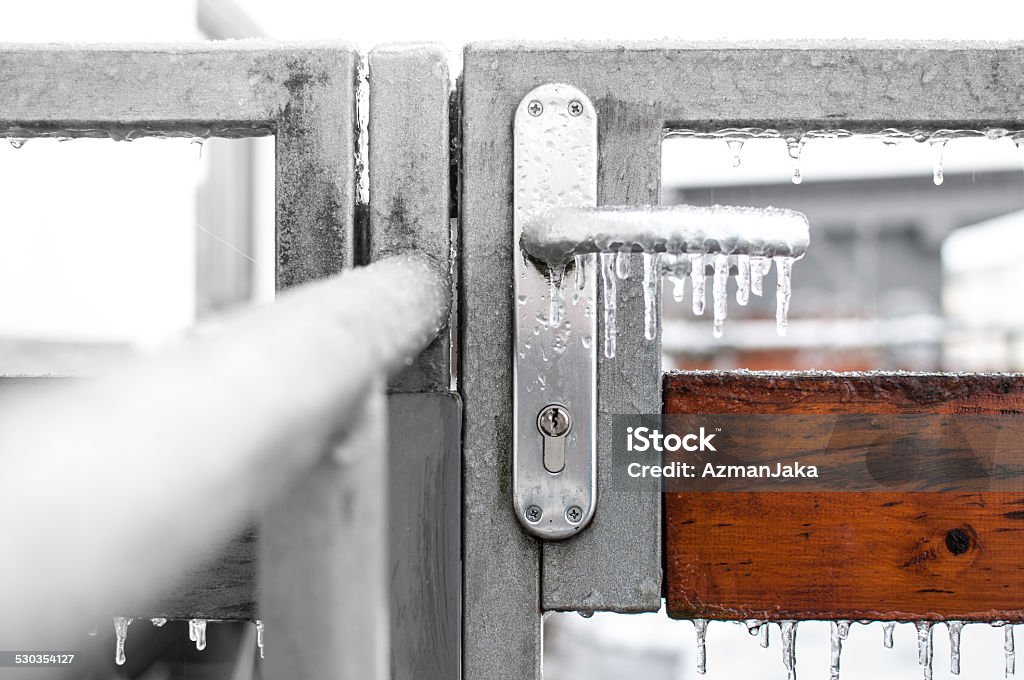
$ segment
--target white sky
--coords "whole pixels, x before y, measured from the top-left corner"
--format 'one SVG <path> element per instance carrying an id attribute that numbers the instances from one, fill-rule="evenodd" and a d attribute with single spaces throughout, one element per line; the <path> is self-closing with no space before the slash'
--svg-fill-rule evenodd
<path id="1" fill-rule="evenodd" d="M 237 0 L 269 35 L 280 38 L 337 38 L 368 45 L 390 41 L 433 40 L 454 47 L 469 41 L 501 39 L 610 39 L 619 40 L 673 38 L 689 40 L 807 38 L 938 39 L 1004 40 L 1024 37 L 1021 29 L 1024 12 L 1018 2 L 974 2 L 964 11 L 945 11 L 943 3 L 869 0 L 842 5 L 814 1 L 780 2 L 737 0 L 730 3 L 641 2 L 523 0 L 489 3 L 458 0 L 435 2 L 357 2 L 331 3 L 320 0 Z M 839 6 L 853 10 L 848 12 L 835 11 Z"/>

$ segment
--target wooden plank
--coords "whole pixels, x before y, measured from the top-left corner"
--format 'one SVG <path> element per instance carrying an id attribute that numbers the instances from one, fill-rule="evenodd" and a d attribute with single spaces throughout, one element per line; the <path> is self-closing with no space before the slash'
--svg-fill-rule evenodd
<path id="1" fill-rule="evenodd" d="M 679 618 L 753 619 L 1024 620 L 1024 533 L 1024 493 L 1004 492 L 853 492 L 813 493 L 789 492 L 699 492 L 665 494 L 667 595 L 669 615 Z M 773 373 L 669 373 L 664 382 L 665 414 L 973 414 L 1017 420 L 1024 414 L 1024 375 Z"/>

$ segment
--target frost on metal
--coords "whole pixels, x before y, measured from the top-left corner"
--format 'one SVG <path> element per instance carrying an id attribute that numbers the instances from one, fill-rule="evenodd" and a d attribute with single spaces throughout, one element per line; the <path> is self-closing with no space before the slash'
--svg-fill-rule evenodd
<path id="1" fill-rule="evenodd" d="M 645 337 L 650 340 L 657 336 L 657 293 L 663 269 L 673 283 L 673 298 L 679 303 L 685 298 L 684 278 L 691 279 L 693 314 L 704 314 L 705 278 L 711 268 L 715 338 L 722 336 L 727 310 L 729 276 L 735 276 L 737 304 L 746 305 L 751 294 L 762 295 L 764 277 L 776 263 L 777 328 L 780 335 L 786 334 L 793 262 L 804 255 L 809 243 L 809 222 L 803 214 L 787 209 L 720 206 L 657 206 L 651 207 L 551 208 L 523 223 L 522 246 L 528 255 L 550 268 L 551 325 L 560 325 L 559 306 L 561 284 L 567 264 L 572 261 L 576 269 L 576 284 L 579 289 L 584 256 L 600 253 L 600 274 L 604 292 L 604 356 L 614 358 L 616 341 L 615 308 L 616 280 L 629 277 L 629 253 L 642 252 L 645 310 Z"/>
<path id="2" fill-rule="evenodd" d="M 786 209 L 724 206 L 679 206 L 572 208 L 552 208 L 523 224 L 522 246 L 530 256 L 552 267 L 567 263 L 576 254 L 604 252 L 654 252 L 801 257 L 806 251 L 809 241 L 809 222 L 802 213 Z"/>

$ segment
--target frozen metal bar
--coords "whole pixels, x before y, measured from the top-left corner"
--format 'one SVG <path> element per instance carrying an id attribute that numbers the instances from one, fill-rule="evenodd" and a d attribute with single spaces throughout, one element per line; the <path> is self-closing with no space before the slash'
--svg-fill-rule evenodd
<path id="1" fill-rule="evenodd" d="M 279 515 L 281 497 L 298 494 L 293 503 L 335 503 L 314 531 L 340 533 L 322 546 L 313 540 L 302 548 L 322 568 L 291 573 L 290 580 L 321 593 L 320 607 L 305 613 L 338 635 L 345 627 L 330 622 L 348 605 L 339 599 L 353 581 L 372 574 L 386 551 L 385 517 L 373 519 L 360 537 L 381 530 L 374 554 L 358 551 L 367 564 L 350 574 L 354 557 L 341 554 L 337 542 L 357 531 L 348 512 L 382 500 L 385 463 L 382 447 L 353 447 L 357 440 L 347 440 L 361 420 L 386 371 L 400 367 L 430 341 L 447 317 L 450 295 L 447 275 L 420 256 L 395 257 L 281 294 L 276 304 L 239 313 L 215 334 L 199 336 L 161 358 L 136 361 L 107 376 L 90 381 L 42 385 L 0 412 L 0 534 L 11 548 L 0 563 L 0 596 L 6 612 L 0 619 L 0 636 L 19 649 L 52 641 L 64 626 L 85 631 L 98 615 L 139 612 L 241 526 L 250 514 L 268 508 L 268 543 L 262 551 L 272 571 L 281 561 L 277 528 L 297 520 Z M 313 645 L 302 652 L 305 662 L 321 669 L 338 652 Z M 288 654 L 287 631 L 278 630 L 267 654 Z M 263 587 L 264 602 L 279 602 L 286 596 Z M 326 456 L 332 442 L 351 442 Z M 381 585 L 373 580 L 362 583 L 368 592 Z M 380 466 L 379 477 L 361 466 Z M 267 611 L 268 619 L 289 614 Z"/>
<path id="2" fill-rule="evenodd" d="M 392 44 L 375 47 L 368 55 L 369 72 L 368 171 L 369 178 L 368 257 L 372 261 L 411 249 L 426 254 L 446 270 L 453 267 L 452 230 L 451 226 L 449 101 L 451 94 L 447 55 L 441 47 L 428 44 Z M 432 344 L 421 353 L 413 364 L 394 377 L 389 386 L 390 390 L 408 392 L 447 391 L 451 384 L 451 336 L 446 328 Z"/>
<path id="3" fill-rule="evenodd" d="M 806 217 L 798 212 L 784 209 L 723 206 L 679 206 L 557 208 L 546 211 L 524 225 L 522 247 L 533 257 L 552 266 L 568 263 L 574 255 L 602 252 L 659 252 L 801 257 L 806 251 L 809 241 L 809 225 Z"/>

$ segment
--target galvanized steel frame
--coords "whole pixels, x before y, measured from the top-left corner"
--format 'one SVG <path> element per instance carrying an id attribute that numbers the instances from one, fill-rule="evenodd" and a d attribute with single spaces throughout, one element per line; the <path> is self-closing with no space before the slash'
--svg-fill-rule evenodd
<path id="1" fill-rule="evenodd" d="M 666 43 L 637 44 L 571 44 L 489 43 L 469 46 L 465 51 L 462 99 L 462 381 L 465 404 L 464 455 L 464 672 L 467 680 L 539 678 L 542 610 L 652 611 L 660 608 L 662 591 L 661 500 L 658 496 L 616 493 L 611 482 L 609 414 L 660 412 L 660 348 L 643 340 L 640 284 L 620 286 L 618 305 L 620 345 L 615 359 L 599 361 L 599 505 L 591 527 L 568 541 L 540 544 L 517 527 L 510 494 L 511 388 L 512 258 L 522 256 L 512 242 L 512 116 L 521 97 L 541 83 L 562 82 L 580 87 L 594 102 L 598 112 L 600 157 L 599 204 L 641 205 L 659 203 L 661 146 L 666 130 L 677 128 L 712 131 L 730 127 L 758 126 L 797 136 L 810 129 L 839 129 L 873 133 L 885 128 L 1019 128 L 1024 125 L 1024 46 L 1016 44 L 862 44 L 853 42 L 746 45 L 704 43 L 694 45 Z"/>

